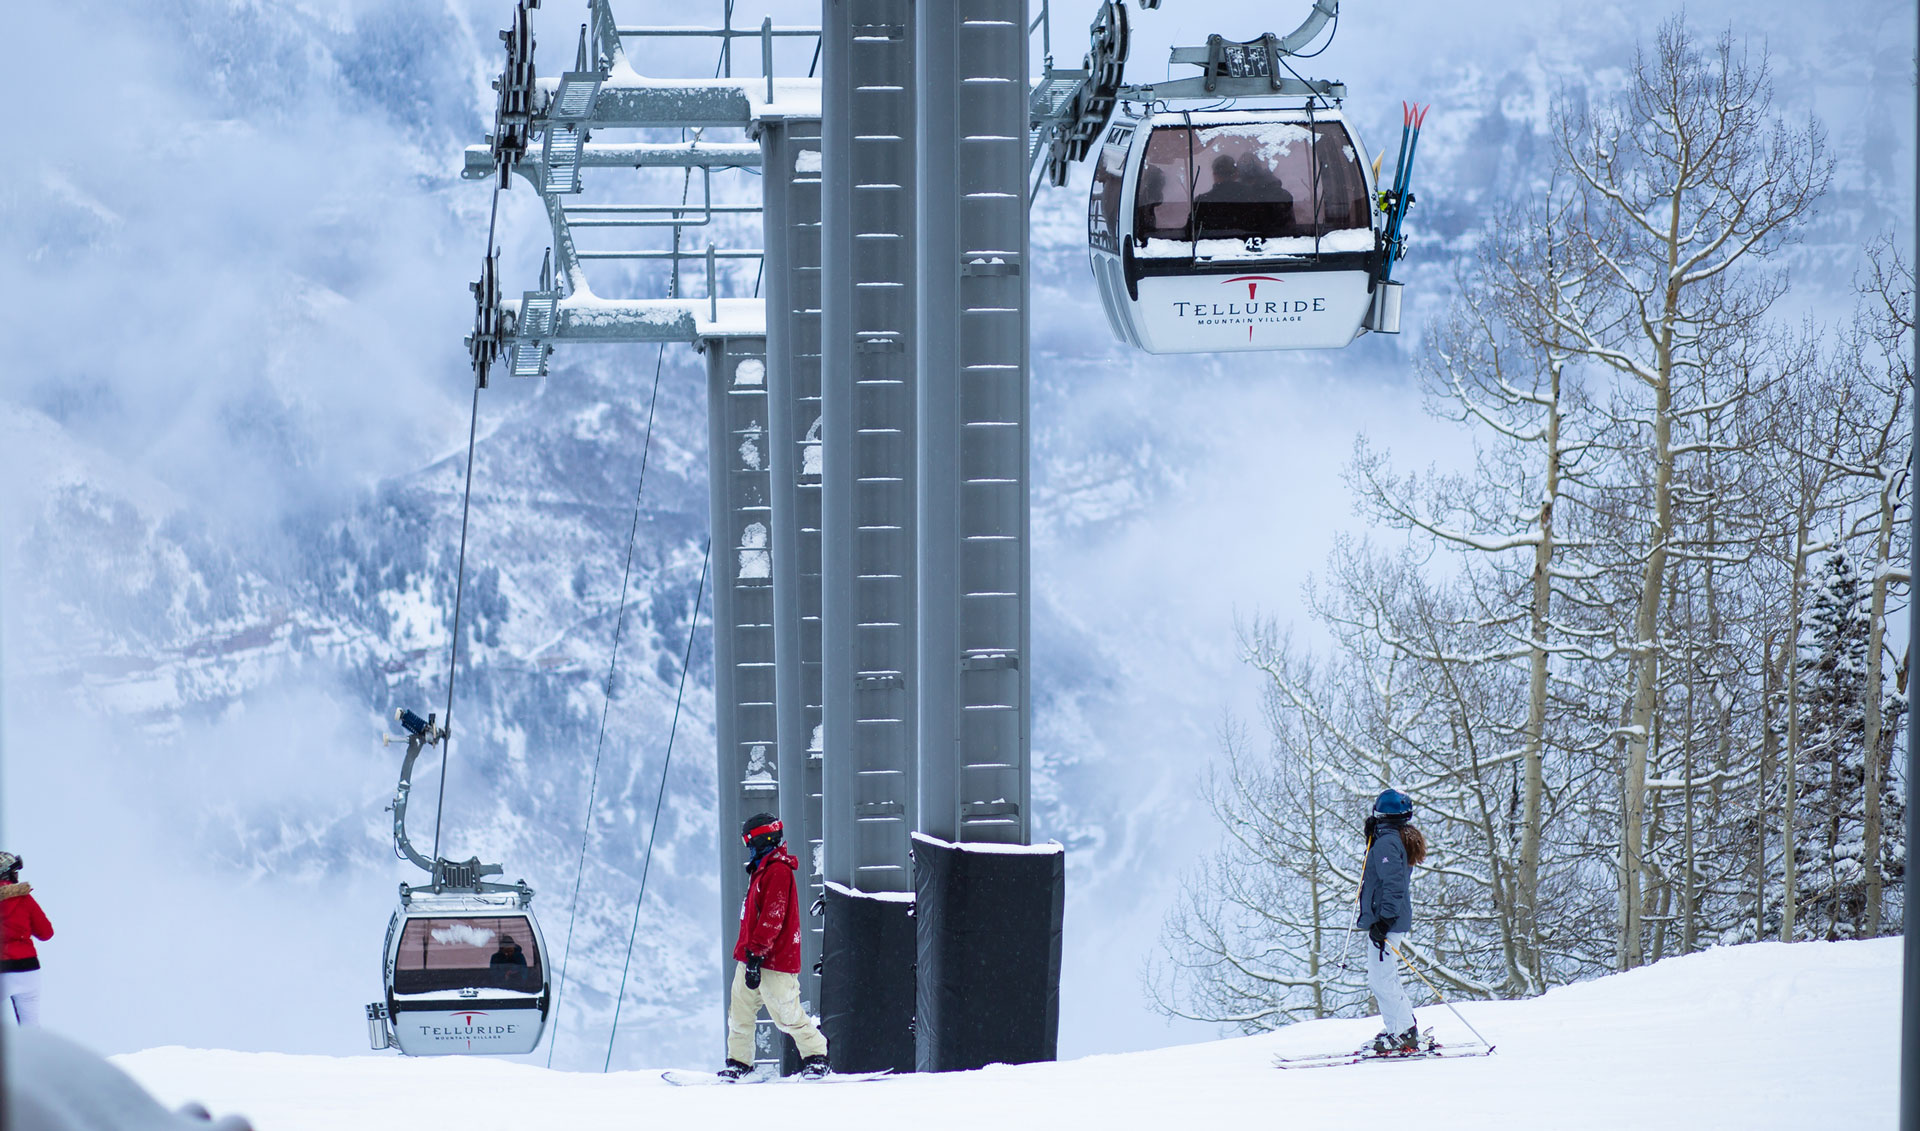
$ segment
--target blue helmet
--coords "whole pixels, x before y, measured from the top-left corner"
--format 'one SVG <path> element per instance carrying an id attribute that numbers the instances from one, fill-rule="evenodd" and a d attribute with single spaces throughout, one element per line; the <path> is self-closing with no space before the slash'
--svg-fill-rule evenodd
<path id="1" fill-rule="evenodd" d="M 1382 816 L 1411 816 L 1413 809 L 1412 799 L 1404 793 L 1393 789 L 1387 789 L 1380 794 L 1374 804 L 1374 812 Z"/>

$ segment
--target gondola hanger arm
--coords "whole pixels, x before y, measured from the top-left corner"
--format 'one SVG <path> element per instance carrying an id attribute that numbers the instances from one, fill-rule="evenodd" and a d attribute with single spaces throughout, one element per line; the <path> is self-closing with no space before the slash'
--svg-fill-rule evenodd
<path id="1" fill-rule="evenodd" d="M 483 877 L 503 874 L 503 865 L 482 863 L 477 857 L 464 861 L 451 861 L 443 858 L 430 860 L 412 845 L 405 826 L 407 806 L 411 788 L 411 775 L 421 753 L 429 747 L 437 746 L 448 736 L 448 730 L 438 724 L 436 715 L 431 713 L 424 719 L 406 708 L 395 710 L 395 717 L 407 732 L 407 747 L 390 810 L 393 815 L 393 835 L 397 854 L 430 874 L 433 890 L 454 890 L 524 892 L 525 884 L 507 885 L 484 882 Z M 383 745 L 391 744 L 399 736 L 383 735 Z"/>
<path id="2" fill-rule="evenodd" d="M 1339 8 L 1338 0 L 1316 0 L 1312 11 L 1300 26 L 1279 41 L 1278 48 L 1281 53 L 1289 55 L 1297 54 L 1317 37 L 1329 21 L 1337 17 Z"/>

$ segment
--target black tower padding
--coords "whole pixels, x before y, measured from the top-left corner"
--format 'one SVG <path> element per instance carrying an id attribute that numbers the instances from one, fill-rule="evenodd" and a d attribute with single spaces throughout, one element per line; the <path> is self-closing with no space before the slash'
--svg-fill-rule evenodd
<path id="1" fill-rule="evenodd" d="M 1064 897 L 1064 850 L 1060 845 L 1034 846 L 960 845 L 914 834 L 917 965 L 917 1066 L 920 1071 L 968 1070 L 994 1063 L 1048 1061 L 1056 1058 Z"/>
<path id="2" fill-rule="evenodd" d="M 830 883 L 826 885 L 821 988 L 821 1022 L 832 1069 L 837 1072 L 914 1071 L 916 1058 L 914 1034 L 915 968 L 914 898 L 908 893 L 868 894 Z"/>

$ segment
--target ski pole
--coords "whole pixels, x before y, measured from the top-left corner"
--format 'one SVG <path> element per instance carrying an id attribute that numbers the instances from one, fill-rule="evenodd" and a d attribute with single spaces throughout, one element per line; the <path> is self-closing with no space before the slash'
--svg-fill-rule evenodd
<path id="1" fill-rule="evenodd" d="M 1434 993 L 1437 1000 L 1444 1005 L 1491 1051 L 1495 1046 L 1490 1042 L 1450 1003 L 1446 1001 L 1437 988 L 1407 957 L 1398 947 L 1390 947 L 1408 969 L 1412 971 Z"/>
<path id="2" fill-rule="evenodd" d="M 1347 964 L 1353 933 L 1360 928 L 1348 926 L 1345 930 L 1342 955 L 1336 969 L 1346 973 L 1350 969 Z M 1372 838 L 1369 838 L 1367 846 L 1363 853 L 1362 881 L 1360 887 L 1356 889 L 1355 906 L 1359 904 L 1360 892 L 1364 887 L 1364 874 L 1365 862 L 1370 856 Z"/>

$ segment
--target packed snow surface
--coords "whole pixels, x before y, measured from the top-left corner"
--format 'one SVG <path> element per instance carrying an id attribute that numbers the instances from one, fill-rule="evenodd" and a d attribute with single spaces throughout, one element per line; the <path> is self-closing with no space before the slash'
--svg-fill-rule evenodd
<path id="1" fill-rule="evenodd" d="M 1896 1123 L 1900 939 L 1865 942 L 1764 944 L 1718 949 L 1516 1002 L 1462 1004 L 1461 1012 L 1499 1047 L 1493 1057 L 1277 1071 L 1273 1057 L 1350 1049 L 1372 1035 L 1374 1019 L 1310 1021 L 1267 1035 L 1062 1062 L 828 1085 L 797 1082 L 714 1088 L 673 1088 L 653 1069 L 598 1074 L 551 1071 L 526 1063 L 456 1058 L 410 1060 L 390 1055 L 336 1058 L 167 1047 L 113 1058 L 169 1106 L 197 1099 L 217 1113 L 241 1112 L 261 1131 L 458 1127 L 463 1131 L 762 1125 L 872 1129 L 974 1127 L 987 1118 L 996 1128 L 1351 1128 L 1386 1121 L 1427 1131 L 1502 1128 L 1879 1128 Z M 1443 1008 L 1427 1007 L 1418 1016 L 1443 1042 L 1466 1039 L 1464 1026 Z"/>

